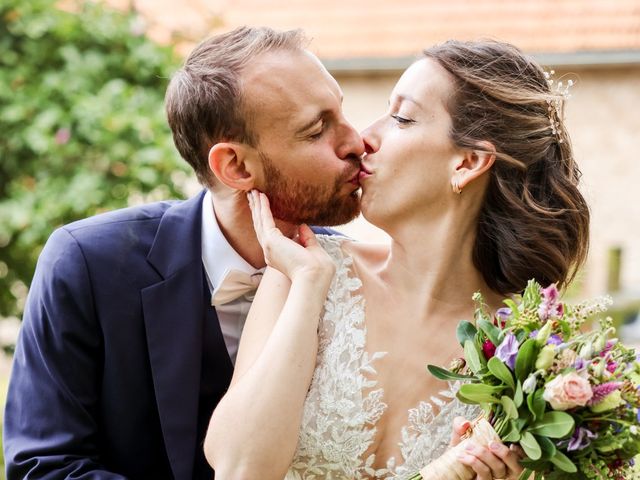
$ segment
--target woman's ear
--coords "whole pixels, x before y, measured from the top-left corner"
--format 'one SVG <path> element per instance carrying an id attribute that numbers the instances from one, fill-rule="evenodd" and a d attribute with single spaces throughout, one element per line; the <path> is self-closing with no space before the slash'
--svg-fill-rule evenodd
<path id="1" fill-rule="evenodd" d="M 233 142 L 222 142 L 214 145 L 210 150 L 208 156 L 209 168 L 218 180 L 225 185 L 236 190 L 249 191 L 255 187 L 255 173 L 252 167 L 254 163 L 250 159 L 256 155 L 253 148 L 246 145 Z"/>
<path id="2" fill-rule="evenodd" d="M 466 186 L 473 181 L 481 176 L 493 166 L 496 158 L 496 150 L 494 145 L 487 141 L 479 141 L 476 149 L 466 151 L 460 162 L 456 166 L 452 182 L 455 191 L 455 185 L 460 192 Z"/>

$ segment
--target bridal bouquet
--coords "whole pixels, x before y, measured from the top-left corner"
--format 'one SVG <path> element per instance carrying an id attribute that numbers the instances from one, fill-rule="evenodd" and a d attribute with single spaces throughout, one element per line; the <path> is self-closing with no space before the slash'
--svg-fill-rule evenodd
<path id="1" fill-rule="evenodd" d="M 599 321 L 599 328 L 583 333 L 580 328 L 588 318 L 607 309 L 610 299 L 573 305 L 561 303 L 555 284 L 545 288 L 531 280 L 522 296 L 503 301 L 507 307 L 499 309 L 492 318 L 480 294 L 473 296 L 477 306 L 473 323 L 464 320 L 458 325 L 457 336 L 464 349 L 464 357 L 454 361 L 449 370 L 428 364 L 428 370 L 439 379 L 466 381 L 458 390 L 457 397 L 462 402 L 480 405 L 484 413 L 480 434 L 488 439 L 495 434 L 505 443 L 519 443 L 528 458 L 521 462 L 526 469 L 520 478 L 529 478 L 535 471 L 535 479 L 633 479 L 633 457 L 640 453 L 640 364 L 634 350 L 618 343 L 610 317 Z M 441 468 L 451 471 L 455 467 L 448 465 Z"/>

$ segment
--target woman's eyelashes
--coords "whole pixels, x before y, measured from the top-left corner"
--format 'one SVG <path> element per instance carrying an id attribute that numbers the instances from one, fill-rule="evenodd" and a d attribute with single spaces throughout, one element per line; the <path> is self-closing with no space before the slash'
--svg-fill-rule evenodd
<path id="1" fill-rule="evenodd" d="M 416 122 L 415 121 L 415 120 L 396 114 L 392 114 L 391 116 L 398 124 L 403 125 L 408 125 Z"/>

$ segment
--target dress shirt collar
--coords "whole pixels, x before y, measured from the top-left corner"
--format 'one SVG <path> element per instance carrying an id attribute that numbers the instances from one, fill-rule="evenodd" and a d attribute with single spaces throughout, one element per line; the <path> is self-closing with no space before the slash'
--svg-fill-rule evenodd
<path id="1" fill-rule="evenodd" d="M 202 259 L 209 286 L 212 292 L 220 283 L 229 270 L 238 270 L 246 273 L 250 275 L 263 271 L 265 269 L 257 269 L 252 266 L 237 253 L 228 242 L 221 230 L 215 216 L 214 207 L 210 191 L 207 191 L 203 198 L 202 219 Z"/>

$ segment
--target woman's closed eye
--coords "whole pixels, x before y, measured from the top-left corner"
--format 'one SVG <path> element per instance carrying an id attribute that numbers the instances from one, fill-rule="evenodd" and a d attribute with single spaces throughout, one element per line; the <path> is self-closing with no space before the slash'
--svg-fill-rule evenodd
<path id="1" fill-rule="evenodd" d="M 415 122 L 415 120 L 401 116 L 397 114 L 391 116 L 398 124 L 403 125 L 407 125 L 411 124 Z"/>

